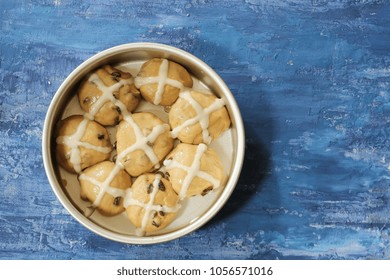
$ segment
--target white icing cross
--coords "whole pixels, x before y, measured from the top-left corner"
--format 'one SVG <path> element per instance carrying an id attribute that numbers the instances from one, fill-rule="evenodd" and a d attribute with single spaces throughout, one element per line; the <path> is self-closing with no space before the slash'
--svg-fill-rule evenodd
<path id="1" fill-rule="evenodd" d="M 175 207 L 169 207 L 165 205 L 154 205 L 155 198 L 159 190 L 159 186 L 161 179 L 161 175 L 157 173 L 153 182 L 153 189 L 149 194 L 149 198 L 147 203 L 145 203 L 136 199 L 132 196 L 132 190 L 130 189 L 127 190 L 124 203 L 124 207 L 126 208 L 132 205 L 138 206 L 144 209 L 144 214 L 142 218 L 141 227 L 137 229 L 137 235 L 141 236 L 145 234 L 145 231 L 150 214 L 153 210 L 157 212 L 162 211 L 165 213 L 174 213 L 178 211 L 181 205 L 177 203 Z"/>
<path id="2" fill-rule="evenodd" d="M 58 136 L 55 143 L 65 145 L 71 148 L 70 158 L 69 160 L 72 164 L 74 169 L 77 173 L 81 172 L 81 156 L 80 147 L 85 147 L 85 148 L 94 150 L 98 152 L 105 153 L 110 153 L 112 148 L 106 147 L 102 147 L 93 145 L 87 142 L 80 141 L 84 134 L 89 121 L 88 119 L 84 118 L 80 123 L 77 128 L 75 133 L 71 135 L 65 136 Z"/>
<path id="3" fill-rule="evenodd" d="M 99 181 L 95 179 L 94 178 L 82 173 L 79 177 L 80 180 L 86 180 L 90 182 L 99 188 L 99 191 L 95 200 L 93 204 L 93 207 L 97 207 L 100 205 L 101 201 L 103 198 L 105 193 L 108 193 L 114 197 L 114 198 L 119 197 L 124 197 L 125 195 L 125 191 L 121 189 L 120 189 L 110 186 L 111 183 L 115 177 L 120 171 L 122 169 L 120 165 L 116 164 L 112 171 L 109 174 L 106 179 L 102 182 Z"/>
<path id="4" fill-rule="evenodd" d="M 211 113 L 221 108 L 225 105 L 223 100 L 218 98 L 211 104 L 207 108 L 203 108 L 191 95 L 190 91 L 185 91 L 180 93 L 180 97 L 187 101 L 194 109 L 196 112 L 196 116 L 185 121 L 181 124 L 173 129 L 171 133 L 172 137 L 176 138 L 182 129 L 193 125 L 199 122 L 202 129 L 202 138 L 205 143 L 208 144 L 211 142 L 212 138 L 209 133 L 208 129 L 209 125 L 209 117 Z"/>
<path id="5" fill-rule="evenodd" d="M 133 80 L 132 78 L 126 79 L 122 79 L 118 82 L 110 86 L 106 86 L 96 73 L 94 73 L 89 77 L 88 81 L 94 83 L 102 93 L 102 94 L 96 102 L 91 106 L 89 114 L 85 114 L 89 117 L 93 119 L 94 117 L 105 103 L 109 101 L 110 101 L 115 104 L 119 102 L 119 103 L 123 104 L 123 103 L 114 97 L 113 93 L 119 90 L 122 86 L 130 84 L 133 84 Z"/>
<path id="6" fill-rule="evenodd" d="M 141 129 L 130 115 L 128 115 L 123 118 L 132 127 L 136 137 L 135 143 L 128 147 L 120 153 L 118 157 L 117 156 L 117 161 L 121 161 L 127 154 L 140 149 L 143 150 L 155 167 L 155 168 L 159 168 L 159 160 L 153 149 L 150 145 L 154 143 L 159 136 L 166 131 L 169 131 L 170 128 L 168 124 L 164 124 L 158 125 L 154 127 L 151 133 L 146 136 L 142 133 Z"/>
<path id="7" fill-rule="evenodd" d="M 185 198 L 189 187 L 193 179 L 197 177 L 201 178 L 211 183 L 214 189 L 220 187 L 220 181 L 216 179 L 212 176 L 206 172 L 200 170 L 201 159 L 203 154 L 207 151 L 207 146 L 202 143 L 198 145 L 191 167 L 186 166 L 173 159 L 169 159 L 164 161 L 163 163 L 167 170 L 175 168 L 179 168 L 186 171 L 186 175 L 183 181 L 179 196 L 180 200 L 181 199 Z"/>
<path id="8" fill-rule="evenodd" d="M 165 86 L 165 85 L 169 85 L 180 89 L 181 91 L 184 87 L 184 86 L 181 82 L 174 79 L 172 79 L 168 78 L 169 61 L 166 59 L 162 59 L 162 61 L 160 65 L 159 70 L 158 76 L 152 77 L 141 77 L 137 76 L 135 79 L 135 84 L 137 88 L 139 88 L 144 85 L 157 83 L 158 85 L 157 90 L 156 90 L 153 102 L 155 105 L 159 105 L 161 101 Z"/>

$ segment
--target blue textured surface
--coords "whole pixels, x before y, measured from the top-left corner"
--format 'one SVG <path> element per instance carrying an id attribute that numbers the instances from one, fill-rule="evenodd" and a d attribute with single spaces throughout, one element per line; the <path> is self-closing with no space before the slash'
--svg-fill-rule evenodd
<path id="1" fill-rule="evenodd" d="M 318 0 L 174 1 L 168 5 L 163 1 L 74 1 L 59 0 L 55 1 L 0 1 L 0 259 L 306 259 L 390 259 L 390 5 L 389 1 L 369 0 L 342 1 Z M 203 228 L 183 238 L 159 245 L 137 246 L 116 243 L 97 236 L 78 224 L 57 201 L 49 185 L 43 168 L 41 152 L 41 137 L 44 118 L 52 96 L 69 73 L 83 61 L 99 51 L 115 45 L 138 41 L 160 42 L 181 48 L 201 58 L 219 73 L 231 89 L 242 111 L 247 135 L 244 169 L 234 194 L 222 211 Z"/>

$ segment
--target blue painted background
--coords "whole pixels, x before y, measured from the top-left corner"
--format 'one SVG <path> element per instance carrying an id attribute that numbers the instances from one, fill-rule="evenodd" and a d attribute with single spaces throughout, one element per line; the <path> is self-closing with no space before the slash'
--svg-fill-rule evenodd
<path id="1" fill-rule="evenodd" d="M 0 259 L 278 259 L 390 259 L 390 1 L 358 0 L 352 1 L 328 0 L 172 1 L 169 5 L 162 1 L 65 1 L 0 1 Z M 45 114 L 54 93 L 69 73 L 83 61 L 98 52 L 118 44 L 138 41 L 159 42 L 179 47 L 201 58 L 219 73 L 231 89 L 242 111 L 247 135 L 244 169 L 234 194 L 220 213 L 201 229 L 185 237 L 167 243 L 149 246 L 136 246 L 113 242 L 95 235 L 77 223 L 57 201 L 49 185 L 43 168 L 41 152 L 41 135 Z"/>

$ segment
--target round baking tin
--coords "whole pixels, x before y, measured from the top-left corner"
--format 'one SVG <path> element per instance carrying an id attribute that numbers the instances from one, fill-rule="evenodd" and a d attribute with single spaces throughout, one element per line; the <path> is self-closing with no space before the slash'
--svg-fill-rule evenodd
<path id="1" fill-rule="evenodd" d="M 132 244 L 151 244 L 169 241 L 183 236 L 199 228 L 209 221 L 223 206 L 232 194 L 240 174 L 243 162 L 245 141 L 244 130 L 241 114 L 234 98 L 228 87 L 215 71 L 202 61 L 193 55 L 182 50 L 171 46 L 153 43 L 130 43 L 113 47 L 96 54 L 77 67 L 63 82 L 55 94 L 48 109 L 43 127 L 42 146 L 43 160 L 46 173 L 51 186 L 58 199 L 70 214 L 85 227 L 99 235 L 112 240 Z M 55 158 L 55 145 L 54 134 L 56 125 L 61 118 L 66 106 L 74 96 L 73 90 L 88 73 L 101 66 L 107 64 L 115 65 L 128 61 L 139 61 L 151 59 L 155 57 L 166 58 L 182 65 L 197 79 L 206 86 L 216 95 L 224 100 L 232 122 L 231 133 L 233 148 L 230 169 L 225 187 L 221 190 L 213 204 L 201 215 L 187 224 L 177 229 L 157 235 L 149 236 L 139 236 L 126 234 L 112 230 L 109 226 L 99 224 L 86 217 L 69 197 L 62 184 Z"/>

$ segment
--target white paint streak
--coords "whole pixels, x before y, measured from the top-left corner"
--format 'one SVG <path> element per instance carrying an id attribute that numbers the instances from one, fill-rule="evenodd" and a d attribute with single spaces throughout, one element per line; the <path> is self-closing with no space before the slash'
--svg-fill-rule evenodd
<path id="1" fill-rule="evenodd" d="M 364 75 L 369 78 L 375 78 L 375 79 L 379 77 L 389 77 L 390 75 L 390 67 L 386 67 L 388 68 L 369 68 L 364 71 Z"/>
<path id="2" fill-rule="evenodd" d="M 388 170 L 390 170 L 390 163 L 388 162 L 387 161 L 386 156 L 382 155 L 383 154 L 378 154 L 378 152 L 375 148 L 371 147 L 369 148 L 354 148 L 350 151 L 346 151 L 345 150 L 344 155 L 346 158 L 350 158 L 356 161 L 371 162 L 380 166 L 382 166 Z"/>

